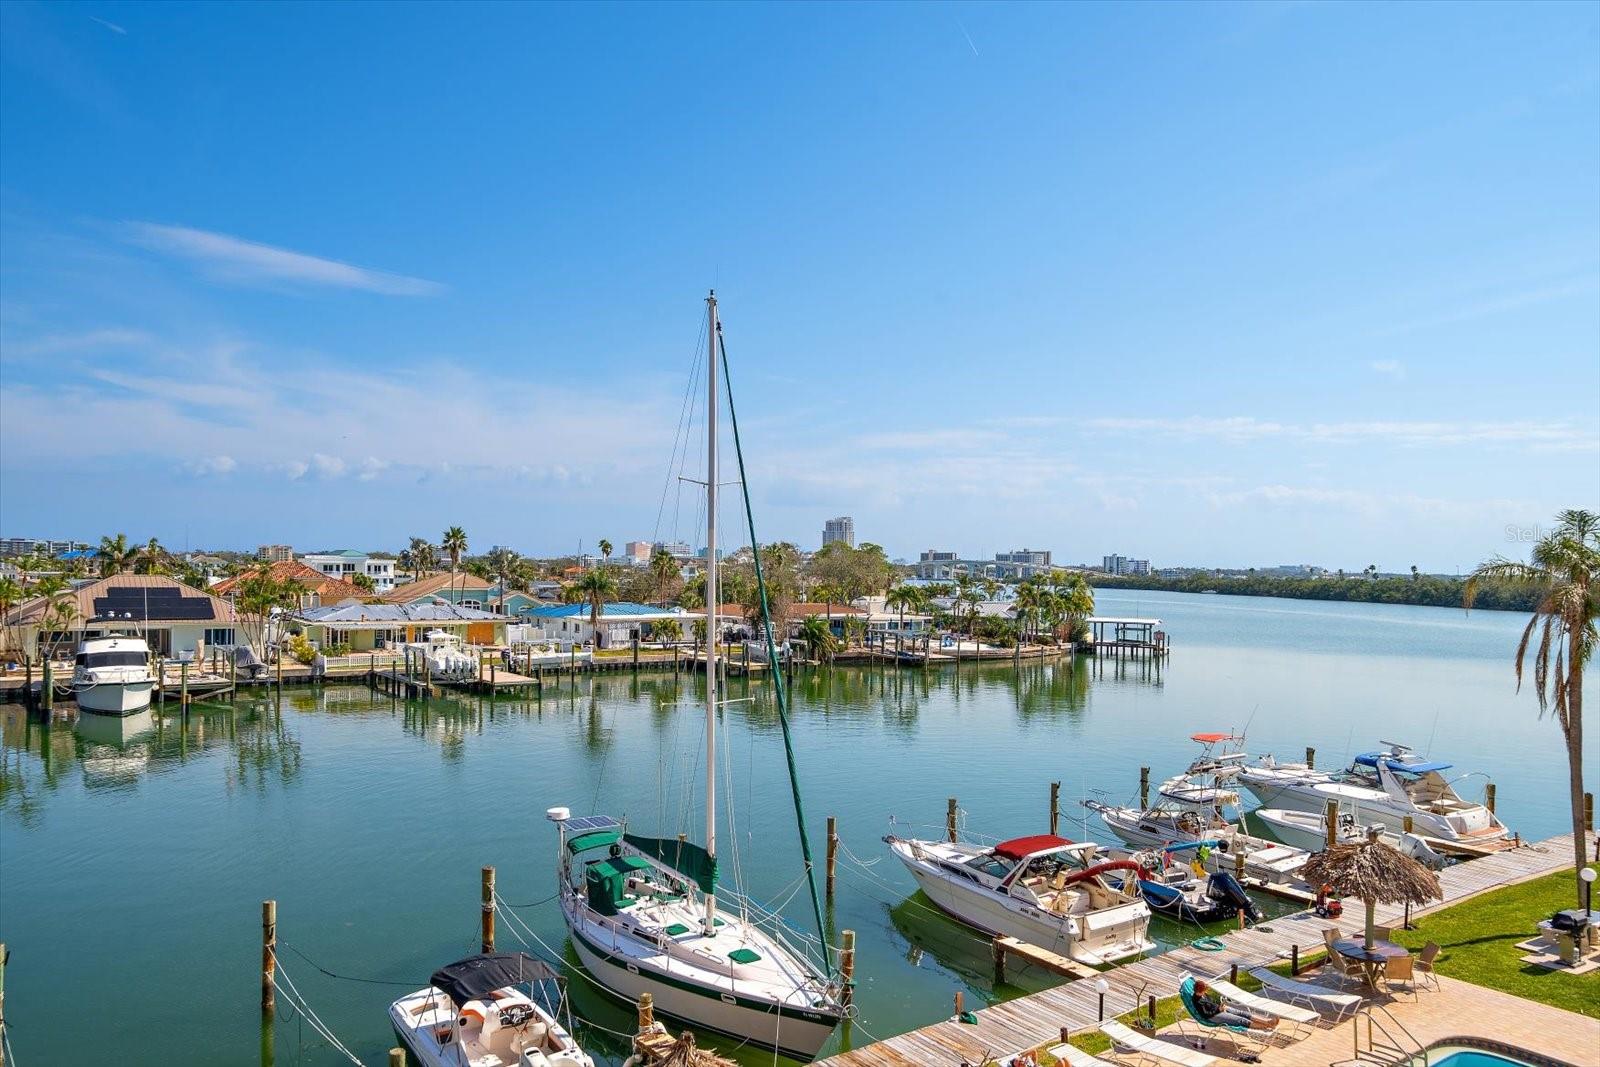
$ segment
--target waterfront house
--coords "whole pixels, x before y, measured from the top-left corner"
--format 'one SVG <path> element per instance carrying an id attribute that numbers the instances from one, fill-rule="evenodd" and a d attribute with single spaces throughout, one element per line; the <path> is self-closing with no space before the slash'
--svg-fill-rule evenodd
<path id="1" fill-rule="evenodd" d="M 374 595 L 347 581 L 330 576 L 293 559 L 270 564 L 269 569 L 270 576 L 278 582 L 289 581 L 300 587 L 298 608 L 305 609 L 340 603 L 351 599 L 360 600 L 372 599 Z M 252 570 L 222 580 L 209 589 L 213 594 L 225 598 L 231 598 L 241 585 L 256 571 Z"/>
<path id="2" fill-rule="evenodd" d="M 70 656 L 84 638 L 117 632 L 137 635 L 147 640 L 153 653 L 172 659 L 203 657 L 206 647 L 235 643 L 235 613 L 228 601 L 164 575 L 118 574 L 82 584 L 53 598 L 37 597 L 18 606 L 5 619 L 4 636 L 8 655 L 38 656 L 42 650 Z"/>
<path id="3" fill-rule="evenodd" d="M 903 612 L 888 606 L 886 598 L 881 596 L 857 598 L 852 605 L 864 613 L 869 631 L 893 635 L 920 636 L 931 630 L 934 616 L 910 611 Z"/>
<path id="4" fill-rule="evenodd" d="M 631 602 L 602 604 L 598 648 L 622 647 L 630 644 L 636 635 L 642 642 L 652 639 L 655 624 L 667 621 L 676 622 L 686 637 L 695 617 L 681 608 L 662 608 Z M 547 640 L 554 640 L 564 644 L 587 644 L 595 638 L 595 632 L 590 623 L 590 605 L 585 603 L 555 605 L 539 604 L 523 616 L 542 630 Z"/>
<path id="5" fill-rule="evenodd" d="M 315 647 L 348 646 L 354 653 L 388 648 L 401 643 L 423 641 L 429 630 L 442 630 L 456 635 L 469 644 L 488 646 L 505 644 L 507 619 L 486 611 L 458 606 L 435 598 L 427 602 L 412 604 L 376 603 L 343 603 L 298 611 L 291 616 L 290 629 L 298 628 Z"/>
<path id="6" fill-rule="evenodd" d="M 305 564 L 329 576 L 349 581 L 359 574 L 372 580 L 375 593 L 386 593 L 393 589 L 396 583 L 394 558 L 377 556 L 351 549 L 342 549 L 323 553 L 311 553 L 300 557 Z"/>
<path id="7" fill-rule="evenodd" d="M 396 587 L 379 598 L 386 603 L 411 605 L 438 601 L 476 610 L 493 611 L 492 584 L 473 574 L 462 572 L 452 575 L 447 572 L 425 577 Z"/>

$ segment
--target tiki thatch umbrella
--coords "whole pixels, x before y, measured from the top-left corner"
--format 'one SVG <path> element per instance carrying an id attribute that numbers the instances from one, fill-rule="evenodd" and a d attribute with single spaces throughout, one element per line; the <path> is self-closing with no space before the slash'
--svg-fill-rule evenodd
<path id="1" fill-rule="evenodd" d="M 1365 947 L 1370 950 L 1374 941 L 1375 907 L 1379 903 L 1420 905 L 1444 897 L 1437 875 L 1421 863 L 1379 840 L 1379 828 L 1371 826 L 1363 843 L 1334 845 L 1312 856 L 1303 869 L 1304 877 L 1314 884 L 1328 884 L 1337 896 L 1360 898 L 1366 906 Z"/>

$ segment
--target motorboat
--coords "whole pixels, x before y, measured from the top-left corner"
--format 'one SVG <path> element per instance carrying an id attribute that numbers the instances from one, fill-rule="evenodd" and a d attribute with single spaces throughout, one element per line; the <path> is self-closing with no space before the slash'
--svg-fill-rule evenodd
<path id="1" fill-rule="evenodd" d="M 114 633 L 108 635 L 84 639 L 76 651 L 72 690 L 80 710 L 108 715 L 127 716 L 149 707 L 156 679 L 150 664 L 150 651 L 146 641 L 138 637 Z"/>
<path id="2" fill-rule="evenodd" d="M 389 1012 L 395 1034 L 410 1055 L 411 1061 L 424 1067 L 593 1067 L 593 1060 L 534 994 L 556 982 L 556 972 L 547 964 L 520 952 L 471 956 L 435 971 L 428 986 L 392 1002 Z"/>
<path id="3" fill-rule="evenodd" d="M 657 1012 L 707 1030 L 756 1043 L 802 1061 L 812 1059 L 844 1016 L 838 986 L 785 937 L 771 915 L 756 920 L 716 905 L 717 865 L 704 847 L 677 839 L 648 838 L 627 833 L 622 821 L 606 816 L 572 817 L 564 807 L 546 813 L 560 830 L 560 901 L 574 948 L 585 969 L 611 994 L 630 1003 L 650 992 Z"/>
<path id="4" fill-rule="evenodd" d="M 1508 828 L 1485 806 L 1461 798 L 1442 774 L 1453 765 L 1420 756 L 1402 744 L 1385 741 L 1387 748 L 1357 755 L 1346 770 L 1329 772 L 1314 769 L 1303 763 L 1282 763 L 1268 756 L 1241 768 L 1238 779 L 1266 808 L 1300 810 L 1324 816 L 1329 804 L 1336 803 L 1340 812 L 1349 812 L 1363 825 L 1378 824 L 1394 834 L 1405 830 L 1408 817 L 1413 832 L 1442 840 L 1481 844 L 1505 838 Z"/>
<path id="5" fill-rule="evenodd" d="M 1129 854 L 1113 850 L 1110 855 L 1133 860 L 1139 867 L 1138 872 L 1122 876 L 1135 879 L 1138 890 L 1152 912 L 1178 922 L 1201 924 L 1232 919 L 1242 913 L 1251 924 L 1261 919 L 1260 910 L 1234 875 L 1225 869 L 1208 872 L 1195 858 L 1200 850 L 1220 846 L 1218 841 L 1194 841 Z"/>
<path id="6" fill-rule="evenodd" d="M 462 640 L 458 635 L 439 629 L 433 629 L 425 632 L 423 641 L 406 646 L 422 655 L 431 676 L 445 680 L 476 680 L 479 675 L 478 660 L 464 648 Z"/>
<path id="7" fill-rule="evenodd" d="M 1119 881 L 1107 876 L 1117 872 L 1139 872 L 1138 864 L 1128 859 L 1101 861 L 1097 845 L 1047 834 L 1015 838 L 990 847 L 959 841 L 903 839 L 890 835 L 884 839 L 932 902 L 953 917 L 988 934 L 1010 936 L 1089 965 L 1108 964 L 1143 954 L 1156 947 L 1147 936 L 1151 913 L 1138 888 L 1126 875 Z"/>
<path id="8" fill-rule="evenodd" d="M 1328 843 L 1326 815 L 1301 810 L 1260 808 L 1251 813 L 1275 837 L 1291 846 L 1320 852 Z M 1397 834 L 1384 830 L 1381 836 L 1383 840 L 1403 853 L 1434 869 L 1441 869 L 1446 863 L 1446 858 L 1430 846 L 1421 835 L 1402 831 Z M 1367 826 L 1361 825 L 1354 811 L 1344 810 L 1339 813 L 1336 823 L 1334 841 L 1338 844 L 1358 844 L 1367 840 Z"/>

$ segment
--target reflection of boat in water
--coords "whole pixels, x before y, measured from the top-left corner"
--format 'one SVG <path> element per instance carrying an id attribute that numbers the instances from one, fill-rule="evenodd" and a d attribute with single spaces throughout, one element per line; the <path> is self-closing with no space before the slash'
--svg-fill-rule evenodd
<path id="1" fill-rule="evenodd" d="M 74 726 L 75 732 L 85 740 L 102 745 L 127 745 L 153 730 L 155 725 L 153 713 L 149 707 L 126 716 L 79 715 Z"/>
<path id="2" fill-rule="evenodd" d="M 1130 860 L 1102 861 L 1093 842 L 1074 842 L 1048 834 L 1012 839 L 989 847 L 963 842 L 885 838 L 886 843 L 937 907 L 987 933 L 1010 936 L 1090 965 L 1110 963 L 1147 952 L 1154 947 L 1147 934 L 1151 913 L 1135 888 L 1112 882 L 1108 876 L 1116 871 L 1137 869 Z"/>
<path id="3" fill-rule="evenodd" d="M 125 716 L 79 714 L 73 729 L 84 743 L 79 761 L 87 784 L 107 784 L 135 780 L 147 770 L 151 758 L 148 746 L 143 739 L 154 730 L 153 714 L 148 707 L 142 711 Z"/>
<path id="4" fill-rule="evenodd" d="M 530 994 L 545 983 L 555 984 L 556 973 L 544 963 L 521 953 L 475 955 L 437 970 L 431 978 L 429 987 L 396 999 L 389 1011 L 395 1033 L 406 1047 L 413 1061 L 428 1067 L 593 1067 L 593 1062 L 564 1027 Z"/>
<path id="5" fill-rule="evenodd" d="M 887 909 L 895 930 L 910 944 L 905 955 L 916 966 L 940 966 L 978 990 L 993 988 L 994 969 L 992 940 L 940 910 L 920 889 Z M 1029 964 L 1021 957 L 1015 957 L 1007 966 L 1006 985 L 1032 993 L 1061 983 L 1062 977 Z"/>
<path id="6" fill-rule="evenodd" d="M 77 649 L 72 686 L 74 697 L 80 709 L 105 715 L 122 716 L 149 707 L 155 680 L 149 661 L 149 647 L 143 639 L 120 634 L 85 639 Z"/>

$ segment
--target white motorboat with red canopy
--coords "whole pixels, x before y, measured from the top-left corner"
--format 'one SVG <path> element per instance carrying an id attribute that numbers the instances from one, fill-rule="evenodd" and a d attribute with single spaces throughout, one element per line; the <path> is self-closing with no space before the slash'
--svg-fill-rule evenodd
<path id="1" fill-rule="evenodd" d="M 437 970 L 430 979 L 430 986 L 396 1000 L 389 1009 L 395 1033 L 414 1061 L 428 1067 L 593 1067 L 593 1062 L 567 1030 L 531 994 L 537 988 L 556 981 L 556 974 L 548 965 L 521 952 L 473 955 Z"/>
<path id="2" fill-rule="evenodd" d="M 1126 877 L 1119 885 L 1104 876 L 1115 871 L 1139 872 L 1139 865 L 1130 860 L 1107 860 L 1097 845 L 1046 834 L 1015 838 L 990 847 L 963 842 L 885 838 L 895 856 L 906 866 L 923 891 L 942 911 L 989 934 L 1010 936 L 1089 965 L 1107 964 L 1148 952 L 1155 946 L 1147 937 L 1151 912 L 1137 889 L 1137 877 Z"/>

